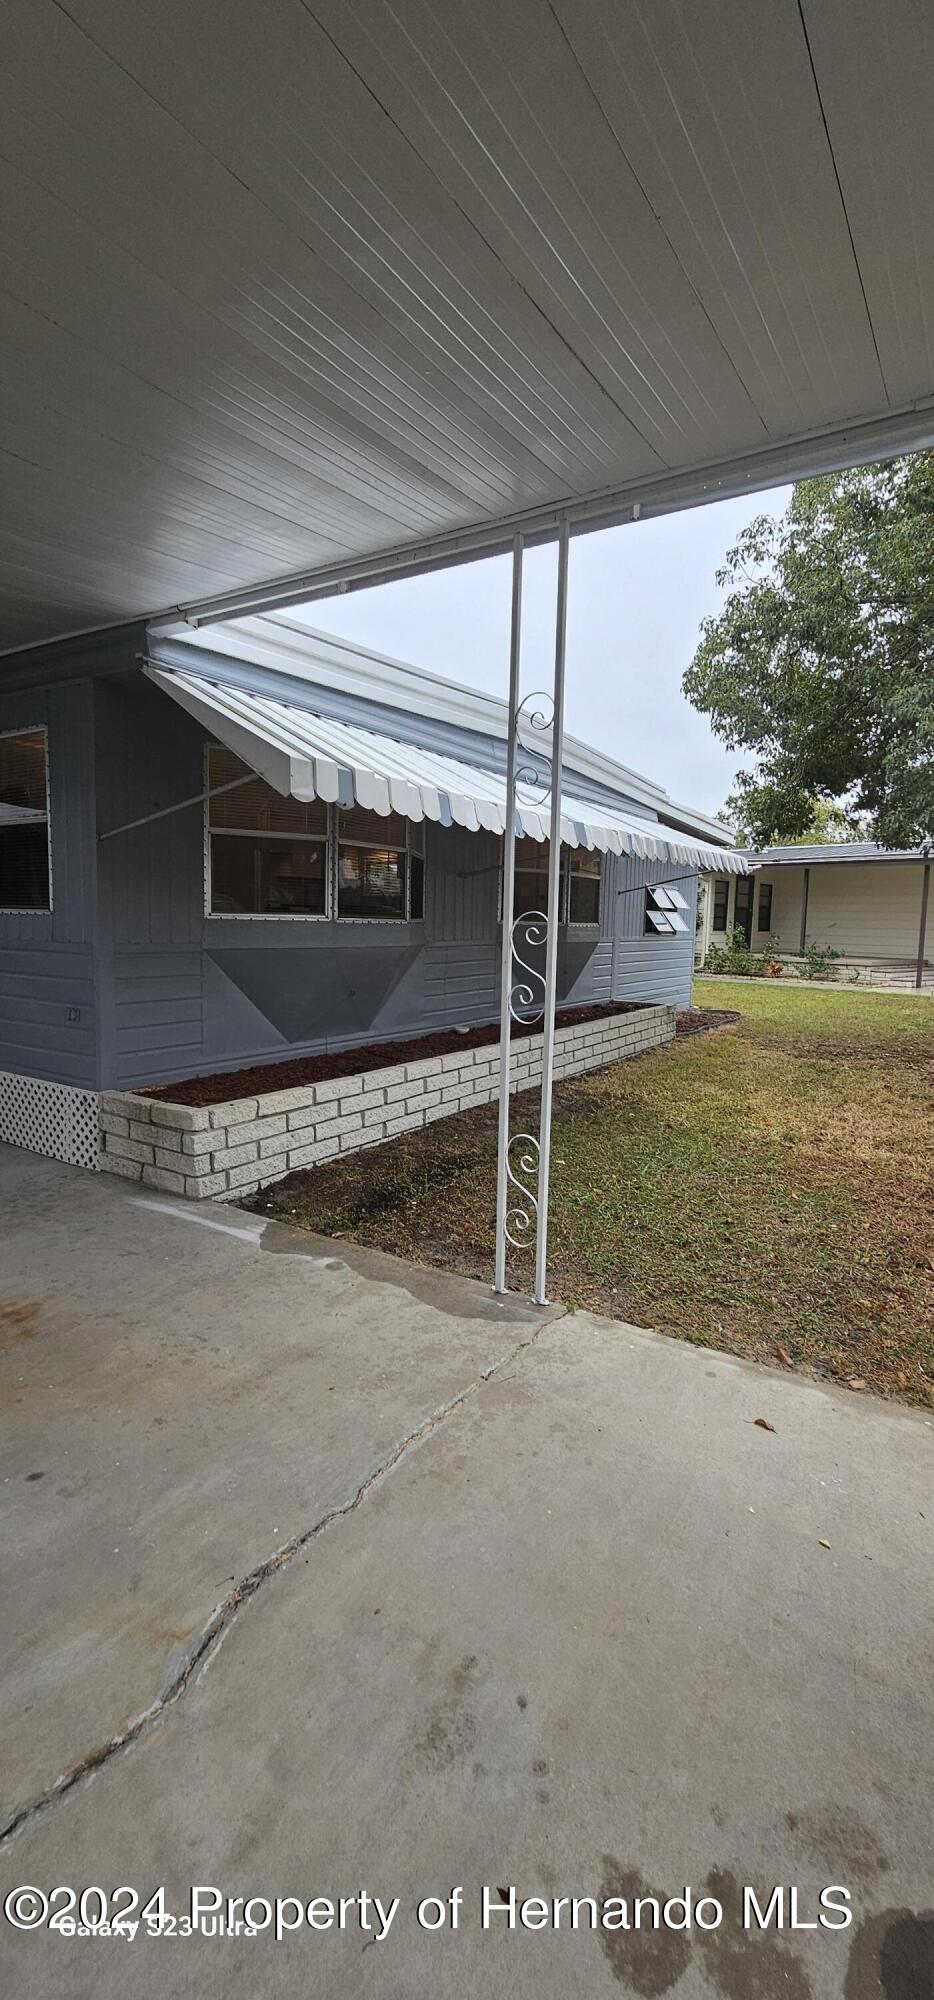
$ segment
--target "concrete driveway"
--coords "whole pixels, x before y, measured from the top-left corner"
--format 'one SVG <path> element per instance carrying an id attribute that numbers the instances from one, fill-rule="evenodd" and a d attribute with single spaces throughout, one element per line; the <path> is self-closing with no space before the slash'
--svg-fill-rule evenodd
<path id="1" fill-rule="evenodd" d="M 3 1889 L 130 1885 L 184 1920 L 197 1883 L 210 1924 L 242 1922 L 244 1898 L 296 1899 L 258 1937 L 138 1931 L 133 1940 L 21 1931 L 0 1920 L 4 1991 L 19 1996 L 306 1995 L 713 1995 L 725 2000 L 918 2000 L 934 1991 L 932 1421 L 587 1315 L 546 1316 L 495 1302 L 479 1287 L 276 1228 L 232 1209 L 184 1205 L 0 1148 L 0 1302 L 5 1402 L 2 1669 Z M 680 1896 L 689 1884 L 715 1927 L 603 1929 L 553 1899 L 588 1896 L 618 1920 L 622 1898 Z M 787 1929 L 742 1929 L 743 1885 L 765 1906 L 776 1884 L 799 1888 L 798 1923 L 815 1924 L 822 1888 L 850 1890 L 851 1926 Z M 482 1887 L 542 1900 L 513 1931 L 502 1912 L 481 1929 Z M 417 1903 L 464 1888 L 460 1926 L 420 1927 Z"/>

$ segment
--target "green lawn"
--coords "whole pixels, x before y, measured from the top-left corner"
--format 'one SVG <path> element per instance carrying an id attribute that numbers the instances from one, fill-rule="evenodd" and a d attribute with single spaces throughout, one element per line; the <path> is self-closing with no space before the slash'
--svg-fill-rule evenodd
<path id="1" fill-rule="evenodd" d="M 742 1010 L 742 1022 L 558 1087 L 555 1104 L 551 1276 L 553 1296 L 749 1356 L 771 1358 L 780 1346 L 796 1365 L 934 1408 L 934 1001 L 700 979 L 695 1005 Z M 382 1148 L 298 1176 L 255 1198 L 254 1207 L 313 1228 L 487 1278 L 491 1269 L 495 1200 L 495 1107 L 440 1122 Z M 516 1257 L 510 1276 L 518 1290 L 528 1287 L 528 1260 Z M 519 1119 L 535 1117 L 535 1098 L 520 1102 Z"/>

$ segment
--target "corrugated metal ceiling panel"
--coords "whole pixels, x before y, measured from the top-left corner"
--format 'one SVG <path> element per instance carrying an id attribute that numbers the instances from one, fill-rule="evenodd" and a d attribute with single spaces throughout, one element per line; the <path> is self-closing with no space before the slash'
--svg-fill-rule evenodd
<path id="1" fill-rule="evenodd" d="M 157 0 L 146 8 L 105 0 L 2 0 L 4 158 L 0 173 L 0 340 L 7 393 L 0 411 L 0 643 L 8 646 L 403 547 L 793 441 L 795 470 L 820 461 L 819 433 L 903 413 L 907 438 L 926 436 L 934 383 L 930 335 L 934 198 L 929 130 L 932 18 L 921 0 L 768 0 L 654 0 L 407 0 L 287 0 L 267 10 L 245 0 Z"/>

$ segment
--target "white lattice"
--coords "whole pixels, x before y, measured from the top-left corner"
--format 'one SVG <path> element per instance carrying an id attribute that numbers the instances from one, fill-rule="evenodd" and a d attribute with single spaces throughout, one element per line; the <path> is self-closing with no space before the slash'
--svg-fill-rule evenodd
<path id="1" fill-rule="evenodd" d="M 0 1071 L 0 1141 L 71 1164 L 97 1170 L 99 1162 L 99 1100 L 98 1093 L 16 1073 Z"/>

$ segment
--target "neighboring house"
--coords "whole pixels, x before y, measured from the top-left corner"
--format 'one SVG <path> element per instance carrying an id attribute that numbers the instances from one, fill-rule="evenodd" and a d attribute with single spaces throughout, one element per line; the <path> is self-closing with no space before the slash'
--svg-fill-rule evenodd
<path id="1" fill-rule="evenodd" d="M 783 958 L 799 959 L 807 946 L 829 946 L 841 954 L 838 975 L 899 988 L 934 988 L 934 918 L 928 923 L 931 867 L 928 848 L 890 851 L 870 842 L 780 846 L 745 851 L 750 872 L 743 876 L 710 873 L 703 877 L 696 942 L 696 962 L 703 964 L 712 945 L 723 945 L 737 927 L 755 949 L 773 940 Z"/>
<path id="2" fill-rule="evenodd" d="M 96 1093 L 498 1018 L 499 922 L 507 713 L 505 704 L 273 615 L 157 637 L 139 624 L 6 657 L 0 707 L 0 1136 L 79 1158 L 89 1154 Z M 698 868 L 742 868 L 721 825 L 673 802 L 659 786 L 571 738 L 566 745 L 559 1001 L 582 1004 L 626 998 L 689 1003 Z M 523 833 L 517 847 L 516 910 L 544 906 L 548 815 L 533 804 L 522 806 Z M 60 1132 L 70 1118 L 79 1133 L 69 1154 Z"/>

